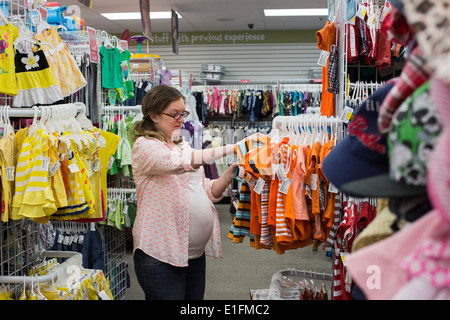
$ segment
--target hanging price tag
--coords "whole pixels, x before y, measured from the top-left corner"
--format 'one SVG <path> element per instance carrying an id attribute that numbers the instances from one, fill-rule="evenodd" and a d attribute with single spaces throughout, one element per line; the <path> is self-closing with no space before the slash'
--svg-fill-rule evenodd
<path id="1" fill-rule="evenodd" d="M 376 25 L 376 15 L 377 14 L 373 13 L 369 15 L 367 21 L 367 26 L 371 29 L 375 27 Z"/>
<path id="2" fill-rule="evenodd" d="M 311 190 L 317 190 L 317 185 L 318 175 L 316 174 L 311 174 L 310 182 L 310 186 Z"/>
<path id="3" fill-rule="evenodd" d="M 253 188 L 256 182 L 254 178 L 250 176 L 249 177 L 247 181 L 248 185 L 252 188 Z"/>
<path id="4" fill-rule="evenodd" d="M 96 172 L 98 172 L 100 168 L 101 160 L 99 159 L 94 163 L 93 168 L 93 170 Z"/>
<path id="5" fill-rule="evenodd" d="M 45 156 L 43 156 L 42 164 L 41 168 L 43 169 L 41 170 L 48 171 L 50 162 L 50 158 Z"/>
<path id="6" fill-rule="evenodd" d="M 113 164 L 115 159 L 114 156 L 111 156 L 108 162 L 107 167 L 108 171 L 112 166 Z"/>
<path id="7" fill-rule="evenodd" d="M 328 61 L 328 60 L 330 53 L 330 52 L 322 50 L 321 51 L 318 62 L 316 63 L 319 65 L 325 67 Z"/>
<path id="8" fill-rule="evenodd" d="M 336 193 L 334 194 L 338 193 L 338 189 L 331 183 L 330 184 L 328 190 L 330 193 Z"/>
<path id="9" fill-rule="evenodd" d="M 341 119 L 344 123 L 348 123 L 352 118 L 353 109 L 347 106 L 346 106 L 343 111 L 340 117 Z"/>
<path id="10" fill-rule="evenodd" d="M 77 164 L 75 163 L 72 164 L 68 166 L 68 167 L 71 173 L 74 173 L 79 172 L 79 168 Z"/>
<path id="11" fill-rule="evenodd" d="M 272 176 L 272 180 L 274 180 L 277 174 L 278 166 L 280 165 L 276 164 L 272 164 L 271 166 Z"/>
<path id="12" fill-rule="evenodd" d="M 9 166 L 11 167 L 7 167 L 7 181 L 14 181 L 15 173 L 15 167 L 13 166 Z"/>
<path id="13" fill-rule="evenodd" d="M 233 204 L 236 210 L 238 210 L 239 200 L 237 199 L 233 201 Z"/>
<path id="14" fill-rule="evenodd" d="M 278 165 L 277 170 L 276 172 L 279 180 L 281 181 L 287 179 L 287 178 L 286 174 L 282 165 Z"/>
<path id="15" fill-rule="evenodd" d="M 367 14 L 367 11 L 365 6 L 363 5 L 359 5 L 359 7 L 356 15 L 361 19 L 364 19 L 366 14 Z"/>
<path id="16" fill-rule="evenodd" d="M 291 184 L 292 180 L 288 178 L 284 179 L 286 180 L 283 180 L 278 190 L 280 193 L 287 194 L 289 190 L 289 188 Z"/>
<path id="17" fill-rule="evenodd" d="M 265 184 L 265 180 L 261 178 L 258 178 L 258 179 L 255 185 L 253 190 L 258 194 L 261 194 L 263 188 Z"/>
<path id="18" fill-rule="evenodd" d="M 57 170 L 59 169 L 61 165 L 60 161 L 56 161 L 54 165 L 51 167 L 50 171 L 49 175 L 50 173 L 50 176 L 54 176 L 55 175 Z"/>
<path id="19" fill-rule="evenodd" d="M 348 19 L 348 24 L 353 25 L 357 24 L 356 23 L 356 16 L 354 17 L 349 20 Z"/>

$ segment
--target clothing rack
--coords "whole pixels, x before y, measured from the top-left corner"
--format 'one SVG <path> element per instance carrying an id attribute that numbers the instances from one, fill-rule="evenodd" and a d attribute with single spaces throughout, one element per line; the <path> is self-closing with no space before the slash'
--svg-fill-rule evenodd
<path id="1" fill-rule="evenodd" d="M 192 85 L 222 85 L 220 84 L 227 85 L 243 85 L 266 84 L 271 85 L 286 84 L 313 84 L 317 83 L 315 79 L 290 79 L 280 80 L 276 81 L 267 79 L 268 80 L 201 80 L 195 79 L 192 81 Z"/>
<path id="2" fill-rule="evenodd" d="M 273 129 L 281 129 L 288 124 L 293 122 L 297 124 L 303 123 L 301 124 L 316 123 L 320 124 L 324 123 L 328 126 L 333 125 L 338 125 L 342 124 L 342 120 L 340 118 L 332 117 L 326 117 L 319 115 L 315 115 L 311 114 L 311 115 L 305 114 L 307 115 L 289 116 L 276 116 L 273 120 Z"/>
<path id="3" fill-rule="evenodd" d="M 282 133 L 288 131 L 294 130 L 294 132 L 298 131 L 298 128 L 306 128 L 308 132 L 314 134 L 314 131 L 318 133 L 327 130 L 327 132 L 336 138 L 336 142 L 341 140 L 344 135 L 344 130 L 343 125 L 344 121 L 338 117 L 328 117 L 322 116 L 318 114 L 302 114 L 304 115 L 290 116 L 279 116 L 275 117 L 273 121 L 272 128 L 273 132 L 272 137 L 277 136 L 277 133 Z M 313 130 L 314 127 L 316 130 Z"/>
<path id="4" fill-rule="evenodd" d="M 314 279 L 326 281 L 333 281 L 333 276 L 334 275 L 330 274 L 303 270 L 289 269 L 281 270 L 276 273 L 272 276 L 271 283 L 269 289 L 269 294 L 268 296 L 269 300 L 281 300 L 281 294 L 283 279 L 285 277 L 290 277 L 295 276 L 310 279 Z"/>
<path id="5" fill-rule="evenodd" d="M 43 253 L 43 257 L 64 258 L 68 259 L 48 272 L 48 274 L 40 276 L 0 276 L 0 283 L 15 283 L 20 284 L 24 283 L 41 282 L 54 282 L 62 278 L 67 271 L 69 266 L 73 265 L 78 266 L 81 270 L 82 266 L 82 257 L 81 253 L 68 251 L 46 251 Z"/>
<path id="6" fill-rule="evenodd" d="M 11 108 L 10 106 L 6 106 L 7 109 L 6 112 L 9 117 L 31 117 L 35 116 L 40 117 L 42 114 L 42 110 L 40 107 L 26 108 Z M 77 112 L 81 112 L 87 109 L 84 103 L 78 102 L 76 102 L 72 104 L 77 107 Z M 53 107 L 62 106 L 60 105 L 53 105 L 49 108 Z M 64 105 L 70 105 L 70 103 L 68 104 L 61 104 Z"/>
<path id="7" fill-rule="evenodd" d="M 136 193 L 136 189 L 134 188 L 129 189 L 127 188 L 108 188 L 108 193 L 129 193 L 131 194 Z"/>
<path id="8" fill-rule="evenodd" d="M 134 106 L 102 106 L 102 110 L 101 108 L 102 114 L 103 114 L 107 112 L 122 112 L 120 111 L 127 112 L 141 112 L 142 108 L 142 106 L 141 105 L 138 105 Z"/>

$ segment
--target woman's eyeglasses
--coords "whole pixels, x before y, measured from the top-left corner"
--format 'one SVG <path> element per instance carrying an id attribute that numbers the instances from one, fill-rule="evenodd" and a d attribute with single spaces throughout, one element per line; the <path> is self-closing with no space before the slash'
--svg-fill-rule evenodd
<path id="1" fill-rule="evenodd" d="M 184 112 L 180 113 L 174 115 L 166 113 L 161 113 L 170 117 L 171 117 L 176 120 L 180 120 L 183 117 L 184 118 L 190 115 L 190 112 L 186 110 Z"/>

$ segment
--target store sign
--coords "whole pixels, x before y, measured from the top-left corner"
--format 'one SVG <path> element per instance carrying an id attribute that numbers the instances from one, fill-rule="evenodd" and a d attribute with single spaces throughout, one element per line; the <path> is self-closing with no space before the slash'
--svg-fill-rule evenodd
<path id="1" fill-rule="evenodd" d="M 90 61 L 94 63 L 99 63 L 99 50 L 96 35 L 96 30 L 90 27 L 87 27 L 87 32 L 89 37 L 90 51 Z"/>
<path id="2" fill-rule="evenodd" d="M 47 21 L 47 10 L 45 8 L 41 7 L 40 6 L 39 10 L 41 17 L 42 21 Z"/>
<path id="3" fill-rule="evenodd" d="M 125 50 L 129 50 L 129 48 L 128 41 L 124 40 L 120 40 L 120 46 Z"/>
<path id="4" fill-rule="evenodd" d="M 197 45 L 220 44 L 242 44 L 275 43 L 313 43 L 317 42 L 316 34 L 316 30 L 262 30 L 260 31 L 229 31 L 207 32 L 179 32 L 179 45 Z M 171 45 L 172 37 L 170 32 L 165 32 L 163 33 L 153 33 L 153 40 L 152 45 Z"/>

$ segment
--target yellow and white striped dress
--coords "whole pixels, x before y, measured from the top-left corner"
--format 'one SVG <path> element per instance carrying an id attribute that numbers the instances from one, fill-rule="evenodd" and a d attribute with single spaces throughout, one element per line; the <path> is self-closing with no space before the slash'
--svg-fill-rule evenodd
<path id="1" fill-rule="evenodd" d="M 15 180 L 15 194 L 13 199 L 11 217 L 12 219 L 17 220 L 26 217 L 40 223 L 47 223 L 51 215 L 57 211 L 53 194 L 49 184 L 48 167 L 50 163 L 49 152 L 48 134 L 45 133 L 43 129 L 37 129 L 33 136 L 27 136 L 24 141 L 17 162 Z"/>

